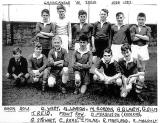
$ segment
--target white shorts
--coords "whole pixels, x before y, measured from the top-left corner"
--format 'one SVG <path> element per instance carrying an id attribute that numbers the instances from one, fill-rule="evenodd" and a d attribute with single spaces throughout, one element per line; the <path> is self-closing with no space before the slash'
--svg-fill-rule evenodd
<path id="1" fill-rule="evenodd" d="M 145 61 L 149 60 L 149 54 L 148 49 L 148 45 L 141 46 L 135 45 L 131 45 L 132 55 L 133 57 L 143 61 Z"/>
<path id="2" fill-rule="evenodd" d="M 68 52 L 69 39 L 68 35 L 59 35 L 57 36 L 61 37 L 62 41 L 62 43 L 61 47 L 67 50 L 67 54 Z"/>
<path id="3" fill-rule="evenodd" d="M 120 45 L 112 44 L 111 48 L 113 56 L 113 59 L 117 61 L 124 56 L 122 54 L 121 51 L 121 46 L 123 45 Z"/>
<path id="4" fill-rule="evenodd" d="M 80 44 L 79 43 L 75 43 L 75 50 L 78 50 L 80 48 Z M 87 50 L 90 51 L 90 43 L 88 43 L 87 46 Z"/>

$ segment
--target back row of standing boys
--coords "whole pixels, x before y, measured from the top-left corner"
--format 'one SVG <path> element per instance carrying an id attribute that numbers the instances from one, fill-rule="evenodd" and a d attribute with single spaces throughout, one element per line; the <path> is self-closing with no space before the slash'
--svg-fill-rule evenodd
<path id="1" fill-rule="evenodd" d="M 69 62 L 68 57 L 68 49 L 74 44 L 73 64 L 73 68 L 75 76 L 75 94 L 81 93 L 85 93 L 90 80 L 90 72 L 94 74 L 92 79 L 102 81 L 106 84 L 110 84 L 114 83 L 120 86 L 121 91 L 120 93 L 121 97 L 126 97 L 128 93 L 132 88 L 132 84 L 135 83 L 136 84 L 136 88 L 135 92 L 141 101 L 142 99 L 140 95 L 144 85 L 145 65 L 147 60 L 149 60 L 148 45 L 149 40 L 151 36 L 151 28 L 145 25 L 146 17 L 144 13 L 139 13 L 137 17 L 138 25 L 127 25 L 123 23 L 124 17 L 125 19 L 123 12 L 118 12 L 116 15 L 117 24 L 113 24 L 113 25 L 109 22 L 107 22 L 108 13 L 108 9 L 101 9 L 100 14 L 100 21 L 98 21 L 92 25 L 87 23 L 86 22 L 87 15 L 86 11 L 82 10 L 78 11 L 78 16 L 80 23 L 74 25 L 71 29 L 71 25 L 65 16 L 66 8 L 62 5 L 57 5 L 57 11 L 59 15 L 59 20 L 55 23 L 49 22 L 49 17 L 50 15 L 49 10 L 46 9 L 42 10 L 41 14 L 43 21 L 36 24 L 36 37 L 38 41 L 35 45 L 34 53 L 29 56 L 28 61 L 21 55 L 21 51 L 18 47 L 13 50 L 13 58 L 11 58 L 9 63 L 7 77 L 10 78 L 14 78 L 18 82 L 24 82 L 27 78 L 32 78 L 32 82 L 42 82 L 42 91 L 45 91 L 46 84 L 50 87 L 54 86 L 58 80 L 62 80 L 58 84 L 62 92 L 62 93 L 66 93 L 66 84 L 68 80 L 68 66 Z M 72 40 L 71 31 L 72 29 L 73 35 L 73 42 Z M 103 71 L 100 69 L 103 68 Z"/>

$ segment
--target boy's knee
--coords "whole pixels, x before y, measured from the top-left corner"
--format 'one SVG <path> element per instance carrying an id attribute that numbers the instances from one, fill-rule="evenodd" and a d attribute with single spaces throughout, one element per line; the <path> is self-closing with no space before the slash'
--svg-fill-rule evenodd
<path id="1" fill-rule="evenodd" d="M 75 81 L 80 81 L 81 79 L 80 75 L 81 74 L 77 73 L 75 75 Z"/>
<path id="2" fill-rule="evenodd" d="M 139 80 L 140 82 L 144 82 L 145 79 L 144 76 L 139 76 Z"/>
<path id="3" fill-rule="evenodd" d="M 118 78 L 116 81 L 116 82 L 118 86 L 122 86 L 122 79 Z"/>
<path id="4" fill-rule="evenodd" d="M 26 73 L 25 76 L 26 79 L 28 79 L 30 75 L 28 74 L 30 73 Z"/>
<path id="5" fill-rule="evenodd" d="M 68 75 L 68 70 L 69 72 L 68 67 L 64 67 L 63 69 L 63 73 L 64 75 Z"/>
<path id="6" fill-rule="evenodd" d="M 56 81 L 55 77 L 51 76 L 48 78 L 48 85 L 49 87 L 53 87 L 56 83 Z"/>
<path id="7" fill-rule="evenodd" d="M 75 84 L 76 86 L 80 86 L 81 82 L 81 78 L 79 73 L 76 73 L 75 76 Z"/>
<path id="8" fill-rule="evenodd" d="M 93 80 L 95 81 L 98 80 L 98 77 L 95 73 L 93 76 Z"/>

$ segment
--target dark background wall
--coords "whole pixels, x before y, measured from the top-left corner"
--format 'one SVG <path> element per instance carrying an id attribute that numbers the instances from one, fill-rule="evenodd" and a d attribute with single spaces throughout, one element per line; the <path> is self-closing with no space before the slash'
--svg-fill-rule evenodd
<path id="1" fill-rule="evenodd" d="M 2 24 L 2 29 L 3 27 L 2 31 L 3 39 L 2 37 L 3 43 L 3 45 L 7 45 L 20 44 L 24 44 L 28 45 L 32 44 L 33 38 L 35 35 L 35 30 L 36 22 L 11 22 L 3 21 Z M 149 45 L 152 46 L 157 46 L 157 24 L 146 24 L 151 27 L 152 31 L 151 33 L 152 37 Z M 75 23 L 72 23 L 72 27 L 73 25 Z"/>

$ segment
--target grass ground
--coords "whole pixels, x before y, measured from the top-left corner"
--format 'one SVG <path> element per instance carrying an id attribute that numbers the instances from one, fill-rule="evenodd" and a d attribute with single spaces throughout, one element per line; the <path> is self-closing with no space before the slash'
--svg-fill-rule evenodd
<path id="1" fill-rule="evenodd" d="M 42 93 L 42 91 L 34 85 L 29 84 L 23 87 L 16 87 L 15 85 L 5 78 L 5 74 L 7 71 L 7 67 L 9 60 L 9 59 L 12 55 L 12 52 L 13 46 L 5 46 L 3 47 L 2 70 L 3 70 L 2 77 L 3 80 L 2 85 L 2 104 L 5 105 L 157 105 L 157 51 L 156 47 L 151 47 L 149 48 L 150 54 L 150 59 L 147 65 L 146 80 L 145 82 L 147 87 L 143 92 L 144 97 L 146 102 L 140 103 L 134 98 L 134 93 L 132 93 L 125 99 L 120 98 L 116 93 L 116 92 L 112 90 L 117 90 L 111 86 L 112 87 L 102 89 L 103 85 L 92 83 L 90 85 L 87 92 L 83 95 L 75 95 L 73 94 L 74 88 L 72 69 L 70 71 L 70 76 L 71 80 L 68 83 L 67 90 L 68 90 L 67 94 L 62 94 L 55 88 L 49 88 L 46 92 Z M 26 46 L 22 48 L 22 54 L 27 58 L 29 54 L 33 52 L 33 48 Z M 72 64 L 72 60 L 70 58 L 70 69 Z M 72 56 L 72 52 L 71 51 L 70 56 Z M 115 94 L 112 93 L 115 92 Z"/>

